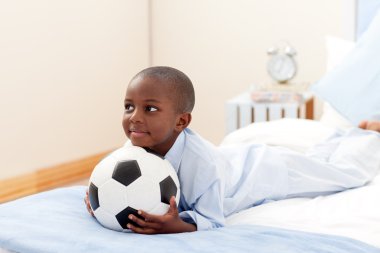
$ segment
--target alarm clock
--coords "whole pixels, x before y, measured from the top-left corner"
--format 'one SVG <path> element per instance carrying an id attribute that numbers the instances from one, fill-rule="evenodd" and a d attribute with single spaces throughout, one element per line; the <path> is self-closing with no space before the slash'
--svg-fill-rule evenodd
<path id="1" fill-rule="evenodd" d="M 268 73 L 272 79 L 278 83 L 286 83 L 290 80 L 295 77 L 297 70 L 297 65 L 294 57 L 296 54 L 296 50 L 287 43 L 281 45 L 277 45 L 268 49 L 267 53 L 270 57 L 270 58 L 267 64 L 267 69 Z"/>

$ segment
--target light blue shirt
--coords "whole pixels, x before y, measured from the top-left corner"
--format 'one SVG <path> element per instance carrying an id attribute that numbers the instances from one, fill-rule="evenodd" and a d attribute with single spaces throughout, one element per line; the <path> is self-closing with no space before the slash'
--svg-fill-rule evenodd
<path id="1" fill-rule="evenodd" d="M 178 137 L 176 141 L 165 157 L 173 166 L 177 173 L 179 178 L 181 190 L 181 196 L 179 205 L 180 217 L 184 220 L 190 223 L 197 223 L 197 230 L 204 230 L 212 228 L 224 226 L 225 222 L 225 217 L 233 213 L 261 203 L 268 199 L 279 199 L 285 197 L 281 194 L 286 191 L 286 183 L 282 182 L 285 176 L 286 170 L 278 169 L 277 162 L 267 159 L 271 166 L 267 166 L 261 162 L 262 168 L 267 167 L 264 171 L 256 169 L 259 160 L 259 156 L 264 153 L 268 156 L 270 152 L 266 152 L 266 147 L 262 145 L 242 145 L 238 147 L 232 147 L 218 148 L 189 129 L 185 129 Z"/>
<path id="2" fill-rule="evenodd" d="M 343 134 L 338 133 L 322 144 L 310 150 L 306 155 L 280 147 L 271 147 L 260 144 L 243 144 L 220 147 L 215 146 L 189 129 L 185 129 L 178 137 L 176 141 L 165 157 L 172 164 L 178 175 L 181 189 L 181 195 L 179 205 L 180 216 L 184 221 L 197 224 L 197 230 L 204 230 L 224 226 L 226 217 L 231 214 L 265 202 L 291 197 L 309 197 L 341 191 L 348 188 L 361 186 L 371 180 L 380 168 L 380 139 L 378 134 L 356 129 Z M 370 155 L 366 155 L 365 161 L 360 161 L 357 154 L 369 153 L 367 149 L 372 150 Z M 360 137 L 363 145 L 358 145 Z M 377 153 L 372 151 L 378 149 Z"/>

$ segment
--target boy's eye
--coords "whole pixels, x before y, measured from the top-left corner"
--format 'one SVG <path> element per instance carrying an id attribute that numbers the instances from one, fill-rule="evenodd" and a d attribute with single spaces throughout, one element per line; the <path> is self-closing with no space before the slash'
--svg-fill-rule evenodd
<path id="1" fill-rule="evenodd" d="M 156 107 L 152 106 L 146 106 L 145 110 L 149 112 L 154 112 L 158 110 Z"/>
<path id="2" fill-rule="evenodd" d="M 125 106 L 125 111 L 129 112 L 133 111 L 134 107 L 132 104 L 125 104 L 124 108 Z"/>

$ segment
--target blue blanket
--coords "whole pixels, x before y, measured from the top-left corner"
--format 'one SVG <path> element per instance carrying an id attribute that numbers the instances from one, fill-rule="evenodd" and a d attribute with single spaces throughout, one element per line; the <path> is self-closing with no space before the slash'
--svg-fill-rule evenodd
<path id="1" fill-rule="evenodd" d="M 0 205 L 0 247 L 17 252 L 68 252 L 72 253 L 79 252 L 131 252 L 135 253 L 142 252 L 240 252 L 279 252 L 283 253 L 298 252 L 319 252 L 350 253 L 355 252 L 380 253 L 379 249 L 358 241 L 342 237 L 293 231 L 268 227 L 247 225 L 226 227 L 209 231 L 202 231 L 189 233 L 162 235 L 144 235 L 116 232 L 104 228 L 93 218 L 88 214 L 83 201 L 83 197 L 85 193 L 85 187 L 77 186 L 78 187 L 62 188 L 38 194 Z"/>

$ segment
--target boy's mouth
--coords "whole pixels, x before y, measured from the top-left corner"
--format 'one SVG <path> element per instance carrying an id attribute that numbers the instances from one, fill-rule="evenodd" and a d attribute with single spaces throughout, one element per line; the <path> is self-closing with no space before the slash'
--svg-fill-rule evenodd
<path id="1" fill-rule="evenodd" d="M 137 138 L 142 137 L 148 134 L 148 132 L 146 131 L 136 130 L 132 129 L 130 130 L 129 130 L 131 137 Z"/>

